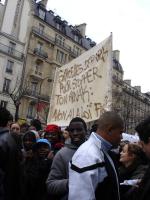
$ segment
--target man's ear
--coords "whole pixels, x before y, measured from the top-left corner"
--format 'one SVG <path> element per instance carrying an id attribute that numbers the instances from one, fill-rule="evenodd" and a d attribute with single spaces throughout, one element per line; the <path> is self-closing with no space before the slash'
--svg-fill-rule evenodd
<path id="1" fill-rule="evenodd" d="M 107 131 L 108 135 L 112 135 L 112 126 L 108 126 Z"/>
<path id="2" fill-rule="evenodd" d="M 110 131 L 109 130 L 108 135 L 112 135 L 112 132 Z"/>

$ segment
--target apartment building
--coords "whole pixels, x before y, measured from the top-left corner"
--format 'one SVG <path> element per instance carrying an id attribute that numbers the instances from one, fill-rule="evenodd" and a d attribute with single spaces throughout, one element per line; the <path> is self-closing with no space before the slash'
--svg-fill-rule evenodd
<path id="1" fill-rule="evenodd" d="M 24 0 L 4 0 L 6 1 L 1 1 L 0 6 L 0 105 L 4 107 L 7 107 L 14 116 L 16 111 L 16 105 L 20 102 L 17 102 L 17 96 L 18 96 L 17 92 L 19 88 L 21 85 L 23 75 L 24 61 L 25 47 L 27 35 L 27 30 L 29 6 L 29 2 Z M 25 19 L 24 16 L 28 16 Z"/>
<path id="2" fill-rule="evenodd" d="M 125 127 L 125 131 L 128 133 L 135 133 L 135 128 L 138 123 L 149 115 L 150 115 L 150 94 L 148 93 L 142 93 L 141 91 L 141 87 L 139 86 L 134 86 L 134 88 L 131 84 L 131 80 L 123 80 L 123 69 L 120 63 L 119 62 L 119 51 L 114 51 L 113 54 L 113 69 L 112 84 L 113 82 L 112 91 L 112 109 L 117 112 L 121 115 L 124 121 Z"/>
<path id="3" fill-rule="evenodd" d="M 47 0 L 41 0 L 40 2 L 32 1 L 32 18 L 30 24 L 27 26 L 30 30 L 28 41 L 27 52 L 25 62 L 25 75 L 24 73 L 25 81 L 23 87 L 25 88 L 25 92 L 24 96 L 21 100 L 20 111 L 20 117 L 24 118 L 29 120 L 35 117 L 39 118 L 44 122 L 46 122 L 49 106 L 50 96 L 53 84 L 54 76 L 56 68 L 58 68 L 67 63 L 89 49 L 95 45 L 95 42 L 85 36 L 86 24 L 82 24 L 78 26 L 73 26 L 68 24 L 68 22 L 62 19 L 51 10 L 46 10 Z"/>

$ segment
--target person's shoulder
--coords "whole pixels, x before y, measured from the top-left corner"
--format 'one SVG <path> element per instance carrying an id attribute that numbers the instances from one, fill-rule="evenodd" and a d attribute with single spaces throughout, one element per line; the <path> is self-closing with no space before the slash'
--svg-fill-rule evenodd
<path id="1" fill-rule="evenodd" d="M 73 168 L 81 172 L 85 170 L 85 171 L 91 169 L 95 169 L 99 167 L 104 167 L 105 164 L 104 159 L 103 152 L 95 146 L 89 145 L 91 144 L 87 141 L 79 147 L 79 148 L 75 153 L 71 161 L 71 166 L 72 170 Z"/>

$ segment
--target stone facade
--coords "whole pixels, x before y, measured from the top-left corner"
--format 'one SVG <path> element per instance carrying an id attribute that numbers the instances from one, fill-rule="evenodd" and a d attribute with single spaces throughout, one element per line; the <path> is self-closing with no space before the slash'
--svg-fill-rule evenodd
<path id="1" fill-rule="evenodd" d="M 139 86 L 131 86 L 131 80 L 123 80 L 123 70 L 119 62 L 119 58 L 118 54 L 116 57 L 116 51 L 114 51 L 113 62 L 113 75 L 112 80 L 113 84 L 112 93 L 113 97 L 112 98 L 113 100 L 112 105 L 112 109 L 118 112 L 122 117 L 124 121 L 125 125 L 125 132 L 130 133 L 135 133 L 135 126 L 142 120 L 147 117 L 150 113 L 150 95 L 149 93 L 145 93 L 145 94 L 141 92 L 141 87 Z"/>
<path id="2" fill-rule="evenodd" d="M 7 107 L 14 116 L 15 114 L 16 108 L 15 104 L 18 103 L 14 97 L 17 93 L 18 88 L 21 86 L 23 74 L 24 63 L 25 47 L 27 36 L 27 26 L 29 18 L 28 17 L 29 5 L 29 1 L 21 0 L 5 0 L 5 4 L 0 4 L 0 62 L 1 66 L 0 71 L 0 104 L 3 106 L 7 106 Z M 24 16 L 28 16 L 25 19 Z"/>
<path id="3" fill-rule="evenodd" d="M 30 33 L 28 40 L 27 52 L 25 62 L 26 63 L 24 75 L 25 79 L 23 86 L 25 88 L 25 96 L 21 99 L 20 112 L 20 117 L 25 119 L 30 120 L 35 117 L 40 118 L 45 124 L 47 116 L 49 107 L 50 96 L 52 89 L 53 82 L 56 69 L 67 63 L 81 54 L 95 45 L 95 43 L 89 38 L 85 38 L 85 32 L 86 24 L 82 24 L 78 26 L 74 27 L 70 25 L 64 20 L 62 20 L 60 16 L 56 15 L 53 11 L 47 11 L 46 8 L 47 1 L 43 0 L 38 3 L 37 4 L 34 0 L 32 6 L 33 10 L 32 15 L 32 19 L 28 27 Z"/>

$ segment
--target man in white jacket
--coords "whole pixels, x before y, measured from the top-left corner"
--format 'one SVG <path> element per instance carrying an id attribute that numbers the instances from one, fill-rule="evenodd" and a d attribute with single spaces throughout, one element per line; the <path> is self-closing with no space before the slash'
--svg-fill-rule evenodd
<path id="1" fill-rule="evenodd" d="M 123 122 L 119 115 L 113 112 L 106 112 L 102 114 L 98 122 L 98 127 L 96 133 L 93 132 L 87 142 L 82 144 L 74 155 L 70 163 L 69 176 L 69 200 L 96 200 L 100 199 L 111 200 L 119 200 L 120 198 L 119 187 L 119 183 L 117 173 L 113 162 L 108 152 L 114 147 L 118 146 L 122 137 L 123 128 L 124 128 Z"/>

